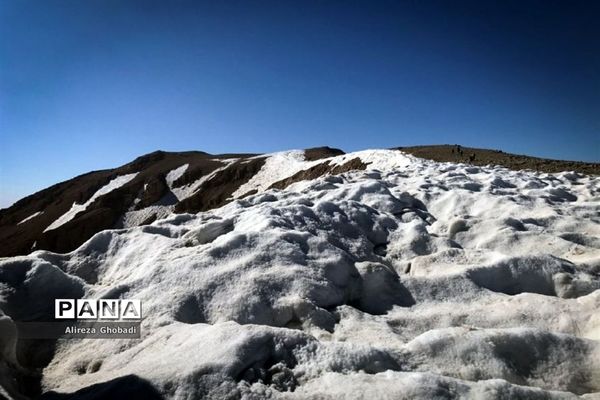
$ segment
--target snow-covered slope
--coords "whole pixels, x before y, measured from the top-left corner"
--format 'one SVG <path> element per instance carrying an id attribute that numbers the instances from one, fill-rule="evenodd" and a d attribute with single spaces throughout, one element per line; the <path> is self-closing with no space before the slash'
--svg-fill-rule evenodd
<path id="1" fill-rule="evenodd" d="M 132 375 L 163 397 L 177 399 L 212 398 L 378 398 L 567 399 L 600 395 L 600 178 L 569 172 L 551 174 L 425 161 L 396 151 L 374 150 L 336 156 L 319 162 L 302 160 L 293 153 L 279 153 L 232 196 L 257 191 L 216 209 L 196 214 L 174 214 L 145 226 L 99 232 L 73 252 L 64 255 L 41 251 L 0 261 L 0 308 L 14 319 L 43 314 L 56 297 L 118 297 L 142 299 L 145 314 L 141 340 L 60 340 L 49 364 L 42 370 L 42 390 L 69 394 L 100 383 L 92 391 L 127 382 Z M 294 183 L 283 190 L 267 189 L 277 181 L 322 162 L 340 166 L 358 157 L 368 168 Z M 14 341 L 3 340 L 1 368 L 15 374 Z M 169 174 L 170 182 L 185 171 L 183 165 Z M 5 316 L 0 321 L 9 332 L 11 321 Z M 0 380 L 6 391 L 18 390 Z"/>

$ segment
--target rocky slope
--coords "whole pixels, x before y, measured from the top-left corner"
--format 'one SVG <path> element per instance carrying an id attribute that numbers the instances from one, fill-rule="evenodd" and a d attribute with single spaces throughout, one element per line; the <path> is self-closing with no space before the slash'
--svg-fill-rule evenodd
<path id="1" fill-rule="evenodd" d="M 589 174 L 600 175 L 600 163 L 589 163 L 583 162 L 548 159 L 508 153 L 498 150 L 483 149 L 466 147 L 458 145 L 432 145 L 426 146 L 398 147 L 404 152 L 415 156 L 440 162 L 444 162 L 467 163 L 478 166 L 495 165 L 501 165 L 513 170 L 520 170 L 529 169 L 541 172 L 548 172 L 553 173 L 565 171 L 573 171 L 585 174 Z"/>
<path id="2" fill-rule="evenodd" d="M 196 212 L 218 207 L 230 201 L 232 193 L 249 180 L 259 171 L 267 159 L 268 155 L 237 154 L 213 155 L 201 152 L 171 153 L 159 151 L 138 158 L 130 163 L 115 169 L 91 172 L 53 186 L 21 200 L 9 208 L 0 210 L 0 257 L 27 254 L 34 250 L 42 249 L 60 252 L 67 252 L 75 249 L 94 234 L 105 229 L 143 225 L 147 224 L 172 212 Z M 344 153 L 339 150 L 323 147 L 298 152 L 298 159 L 316 162 L 320 159 Z"/>
<path id="3" fill-rule="evenodd" d="M 372 150 L 308 160 L 303 150 L 251 157 L 202 156 L 212 172 L 182 178 L 193 169 L 191 154 L 160 168 L 167 190 L 145 202 L 148 178 L 140 179 L 141 169 L 125 166 L 114 175 L 106 171 L 86 196 L 45 221 L 60 228 L 96 209 L 96 203 L 131 184 L 130 203 L 112 221 L 119 229 L 101 230 L 67 255 L 43 250 L 0 260 L 0 342 L 0 391 L 5 397 L 80 398 L 276 398 L 561 399 L 598 398 L 600 388 L 600 178 L 575 172 L 547 173 L 423 160 L 396 150 Z M 13 321 L 47 318 L 53 311 L 53 298 L 141 298 L 145 309 L 141 340 L 64 340 L 42 343 L 19 340 Z M 194 192 L 234 165 L 238 165 L 206 188 L 206 198 Z M 33 206 L 14 220 L 41 211 Z"/>

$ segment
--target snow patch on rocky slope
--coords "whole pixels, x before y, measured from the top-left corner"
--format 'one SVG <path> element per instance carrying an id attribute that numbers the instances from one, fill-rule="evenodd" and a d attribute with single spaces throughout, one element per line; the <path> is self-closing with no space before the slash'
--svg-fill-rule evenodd
<path id="1" fill-rule="evenodd" d="M 46 232 L 58 228 L 71 220 L 80 212 L 84 211 L 90 205 L 98 198 L 124 185 L 133 179 L 134 179 L 137 173 L 130 174 L 119 176 L 113 179 L 107 184 L 94 193 L 91 198 L 87 200 L 84 204 L 73 203 L 72 207 L 68 211 L 53 222 L 43 231 Z"/>
<path id="2" fill-rule="evenodd" d="M 20 225 L 35 218 L 36 217 L 41 215 L 45 212 L 43 211 L 38 211 L 25 218 L 16 224 L 19 225 Z"/>

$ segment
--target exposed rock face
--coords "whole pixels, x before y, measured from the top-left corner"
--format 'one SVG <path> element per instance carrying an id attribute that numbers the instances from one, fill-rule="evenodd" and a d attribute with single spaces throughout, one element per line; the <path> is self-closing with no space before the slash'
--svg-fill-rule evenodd
<path id="1" fill-rule="evenodd" d="M 258 172 L 264 164 L 265 158 L 255 158 L 251 159 L 243 159 L 236 161 L 230 166 L 216 173 L 214 177 L 210 180 L 210 185 L 202 185 L 199 190 L 191 196 L 179 202 L 175 207 L 175 211 L 180 213 L 185 212 L 189 212 L 194 213 L 219 207 L 230 201 L 233 192 Z"/>
<path id="2" fill-rule="evenodd" d="M 139 210 L 152 205 L 160 201 L 170 190 L 165 181 L 164 175 L 159 175 L 150 177 L 146 182 L 140 196 L 139 201 L 135 206 L 135 209 Z"/>
<path id="3" fill-rule="evenodd" d="M 344 153 L 342 150 L 325 146 L 326 147 L 320 147 L 310 148 L 305 150 L 305 161 L 313 161 L 331 157 L 343 155 Z"/>
<path id="4" fill-rule="evenodd" d="M 79 214 L 76 219 L 70 221 L 58 228 L 47 232 L 42 233 L 36 242 L 35 249 L 51 249 L 56 252 L 64 253 L 76 248 L 88 238 L 99 231 L 112 228 L 117 218 L 119 207 L 115 210 L 108 207 L 101 207 Z"/>
<path id="5" fill-rule="evenodd" d="M 542 172 L 555 173 L 563 171 L 573 171 L 585 174 L 589 174 L 600 175 L 600 163 L 592 163 L 547 159 L 508 153 L 498 150 L 494 150 L 471 148 L 458 145 L 434 145 L 428 146 L 397 147 L 401 150 L 406 153 L 419 157 L 440 162 L 456 162 L 467 163 L 480 166 L 491 165 L 500 165 L 513 170 L 520 170 L 529 169 Z"/>

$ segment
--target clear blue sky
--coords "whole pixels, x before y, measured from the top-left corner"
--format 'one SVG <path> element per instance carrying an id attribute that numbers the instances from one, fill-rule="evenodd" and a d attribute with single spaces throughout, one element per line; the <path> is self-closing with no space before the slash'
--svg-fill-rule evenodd
<path id="1" fill-rule="evenodd" d="M 0 207 L 47 186 L 88 171 L 118 166 L 153 150 L 202 150 L 210 152 L 262 152 L 327 145 L 349 150 L 419 144 L 455 143 L 548 157 L 600 161 L 600 2 L 596 1 L 247 1 L 103 1 L 4 0 L 0 4 Z"/>

